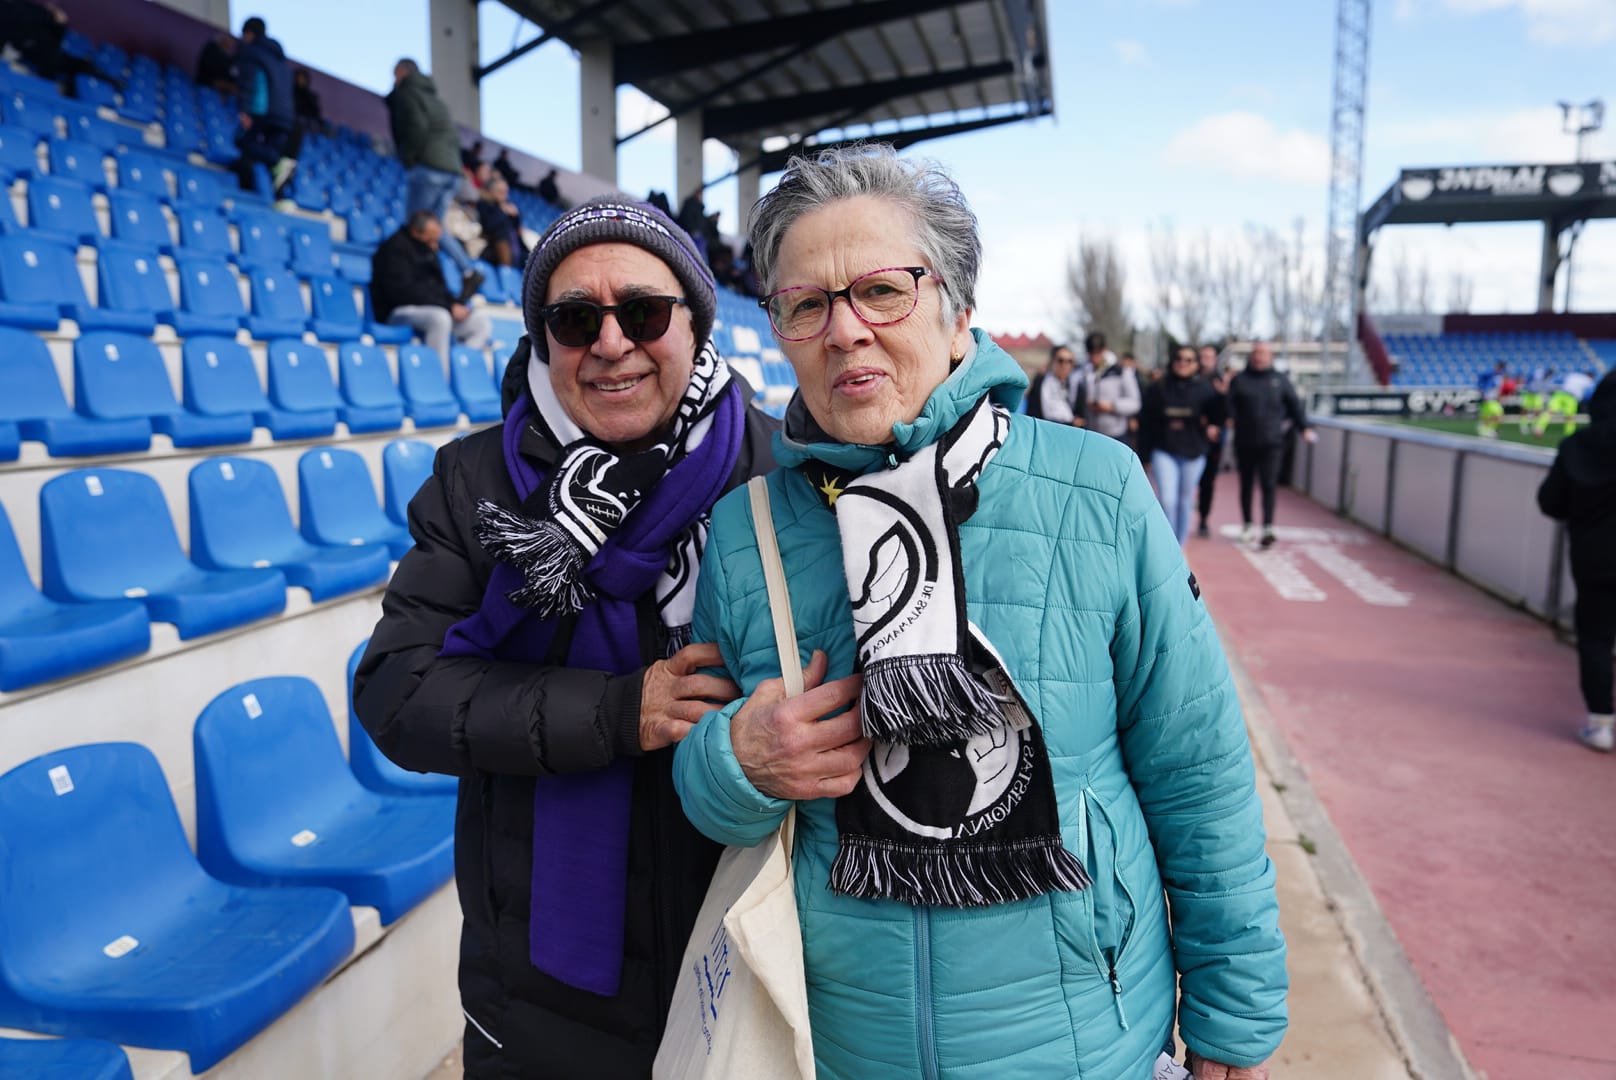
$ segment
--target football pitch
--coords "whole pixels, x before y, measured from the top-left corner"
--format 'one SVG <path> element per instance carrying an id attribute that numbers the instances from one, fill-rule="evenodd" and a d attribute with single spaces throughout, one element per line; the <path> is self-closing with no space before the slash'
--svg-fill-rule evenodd
<path id="1" fill-rule="evenodd" d="M 1557 422 L 1549 425 L 1541 439 L 1529 433 L 1522 433 L 1518 421 L 1513 417 L 1507 417 L 1497 427 L 1497 441 L 1505 441 L 1550 449 L 1556 448 L 1563 437 L 1563 423 Z M 1397 422 L 1446 434 L 1469 436 L 1479 438 L 1476 418 L 1433 418 L 1405 419 Z"/>

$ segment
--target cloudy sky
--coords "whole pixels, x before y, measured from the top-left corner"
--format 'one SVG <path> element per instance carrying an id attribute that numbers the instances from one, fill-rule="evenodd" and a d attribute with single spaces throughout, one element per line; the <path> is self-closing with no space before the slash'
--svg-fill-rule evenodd
<path id="1" fill-rule="evenodd" d="M 1081 236 L 1110 236 L 1125 256 L 1135 321 L 1149 321 L 1149 236 L 1165 227 L 1228 244 L 1251 224 L 1289 231 L 1302 218 L 1307 237 L 1322 237 L 1326 209 L 1335 3 L 1323 0 L 1047 0 L 1052 38 L 1056 117 L 918 145 L 908 153 L 936 158 L 952 171 L 981 218 L 987 250 L 976 322 L 996 332 L 1057 332 L 1067 323 L 1064 264 Z M 1371 203 L 1405 167 L 1573 160 L 1576 140 L 1563 132 L 1558 101 L 1606 100 L 1610 122 L 1588 145 L 1589 157 L 1616 158 L 1616 0 L 1379 0 L 1373 20 L 1362 206 Z M 1541 229 L 1525 225 L 1402 227 L 1383 231 L 1375 263 L 1383 271 L 1399 259 L 1428 268 L 1440 311 L 1454 273 L 1470 278 L 1474 312 L 1534 309 Z M 427 56 L 425 0 L 401 0 L 389 20 L 353 17 L 352 32 L 331 32 L 346 7 L 323 0 L 267 0 L 254 6 L 296 59 L 385 93 L 398 55 Z M 571 169 L 579 164 L 577 62 L 566 46 L 552 42 L 489 78 L 483 86 L 484 130 L 492 136 Z M 1578 243 L 1573 310 L 1616 310 L 1616 220 L 1591 224 Z M 672 123 L 624 146 L 617 181 L 630 193 L 673 188 Z M 481 4 L 481 50 L 490 59 L 536 34 L 500 4 Z M 619 94 L 619 131 L 632 131 L 657 110 L 627 87 Z M 736 223 L 733 183 L 708 192 L 727 229 Z M 733 165 L 727 149 L 710 142 L 706 175 L 716 178 Z M 249 14 L 237 0 L 234 23 Z"/>

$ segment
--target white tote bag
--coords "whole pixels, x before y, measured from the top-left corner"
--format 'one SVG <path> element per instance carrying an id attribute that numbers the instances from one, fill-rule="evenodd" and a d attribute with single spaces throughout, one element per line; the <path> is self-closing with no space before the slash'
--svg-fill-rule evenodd
<path id="1" fill-rule="evenodd" d="M 727 848 L 722 855 L 687 944 L 664 1035 L 653 1068 L 653 1080 L 813 1080 L 815 1072 L 802 951 L 791 864 L 795 812 L 793 806 L 774 835 L 754 848 Z M 752 507 L 787 695 L 794 696 L 803 691 L 800 657 L 764 479 L 750 480 Z"/>

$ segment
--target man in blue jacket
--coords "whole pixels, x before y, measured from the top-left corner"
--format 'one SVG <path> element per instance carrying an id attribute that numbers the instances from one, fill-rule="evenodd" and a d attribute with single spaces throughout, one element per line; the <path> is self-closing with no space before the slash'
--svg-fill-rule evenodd
<path id="1" fill-rule="evenodd" d="M 261 163 L 271 168 L 274 193 L 278 196 L 296 166 L 294 149 L 288 145 L 295 121 L 291 71 L 280 42 L 267 36 L 265 20 L 255 15 L 244 22 L 236 57 L 237 82 L 240 88 L 238 120 L 241 124 L 235 142 L 241 154 L 236 166 L 242 190 L 255 190 L 254 166 Z"/>

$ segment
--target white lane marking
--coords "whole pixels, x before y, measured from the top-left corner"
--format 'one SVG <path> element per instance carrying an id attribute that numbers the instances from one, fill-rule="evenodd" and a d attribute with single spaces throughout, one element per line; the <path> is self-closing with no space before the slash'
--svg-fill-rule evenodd
<path id="1" fill-rule="evenodd" d="M 1245 546 L 1240 546 L 1240 553 L 1284 600 L 1299 602 L 1321 602 L 1327 599 L 1326 593 L 1311 581 L 1298 565 L 1295 553 L 1275 547 L 1262 551 L 1255 551 Z"/>
<path id="2" fill-rule="evenodd" d="M 1363 545 L 1368 543 L 1368 537 L 1363 531 L 1352 529 L 1330 529 L 1276 525 L 1275 536 L 1280 542 L 1327 544 L 1331 543 Z M 1226 524 L 1219 528 L 1219 534 L 1226 539 L 1238 540 L 1244 531 L 1240 525 Z"/>
<path id="3" fill-rule="evenodd" d="M 1300 549 L 1328 574 L 1365 602 L 1377 606 L 1407 606 L 1415 599 L 1412 595 L 1401 591 L 1357 561 L 1333 546 L 1318 544 L 1306 544 Z"/>

